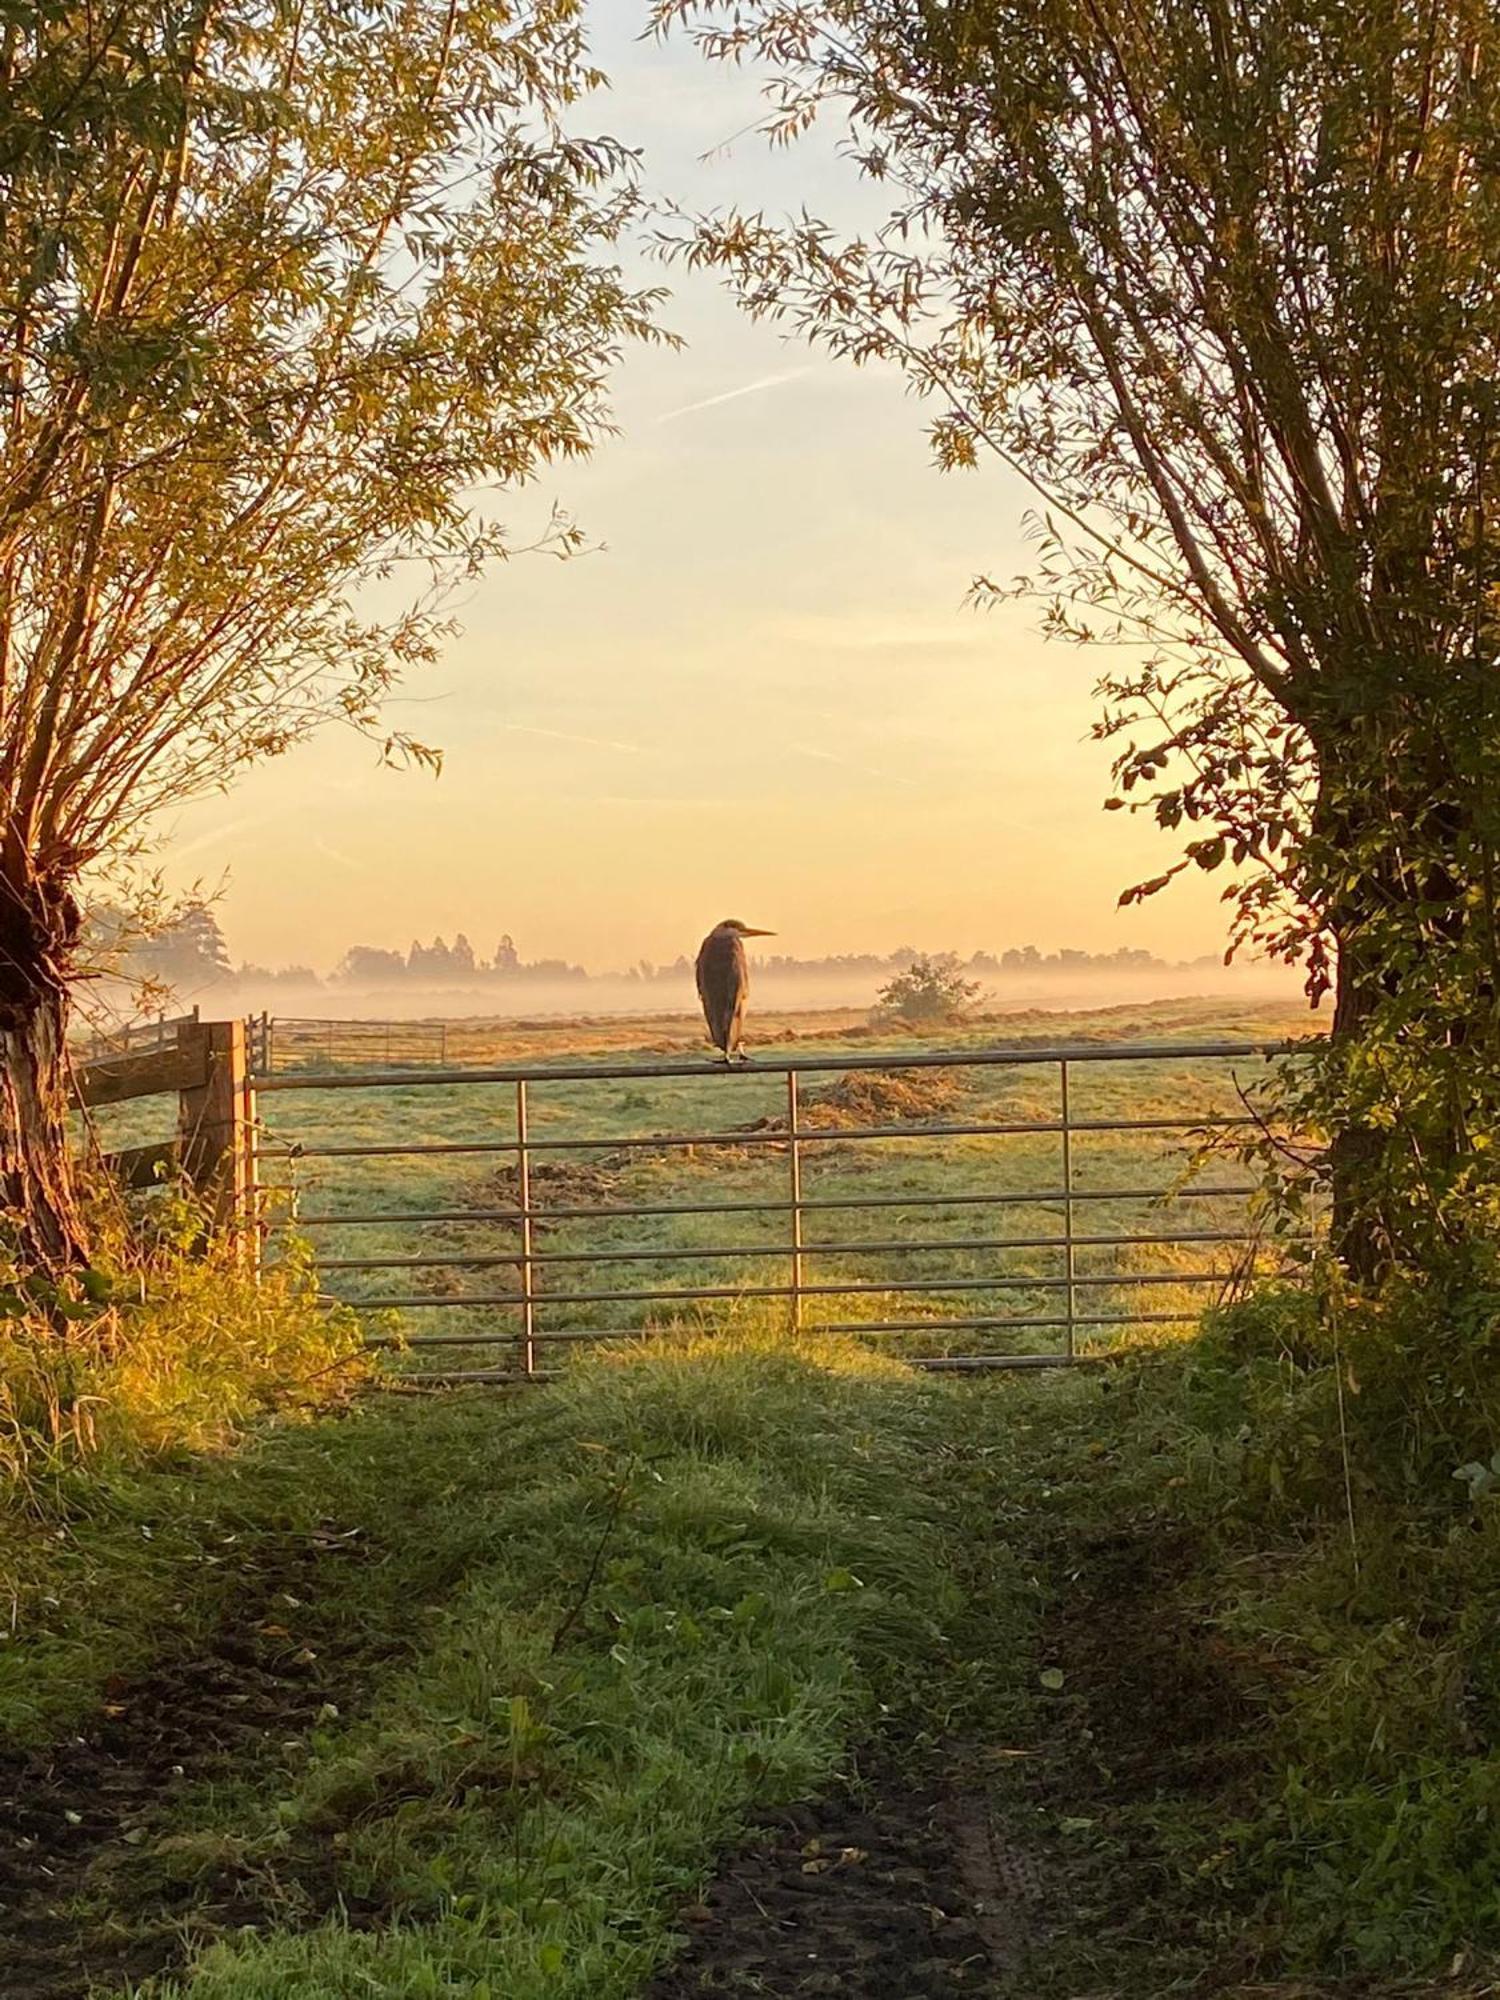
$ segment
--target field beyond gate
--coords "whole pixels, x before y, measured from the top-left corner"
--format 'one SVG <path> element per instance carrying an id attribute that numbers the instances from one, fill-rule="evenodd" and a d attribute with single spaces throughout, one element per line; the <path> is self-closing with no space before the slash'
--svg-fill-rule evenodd
<path id="1" fill-rule="evenodd" d="M 311 1242 L 327 1291 L 368 1315 L 371 1339 L 450 1379 L 502 1379 L 553 1372 L 569 1345 L 770 1314 L 807 1330 L 877 1337 L 929 1367 L 964 1368 L 1060 1363 L 1101 1349 L 1130 1328 L 1180 1325 L 1266 1260 L 1247 1206 L 1252 1189 L 1229 1161 L 1198 1158 L 1203 1138 L 1250 1125 L 1243 1094 L 1264 1076 L 1269 1040 L 1125 1041 L 876 1050 L 838 1046 L 769 1053 L 729 1073 L 703 1059 L 558 1061 L 462 1068 L 283 1070 L 257 1076 L 264 1178 L 291 1191 L 286 1221 Z"/>

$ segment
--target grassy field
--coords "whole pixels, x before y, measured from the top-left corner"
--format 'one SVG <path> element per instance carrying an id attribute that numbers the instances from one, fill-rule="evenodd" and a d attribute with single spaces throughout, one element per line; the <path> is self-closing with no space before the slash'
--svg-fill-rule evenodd
<path id="1" fill-rule="evenodd" d="M 1496 1992 L 1500 1577 L 1495 1366 L 1500 1290 L 1480 1267 L 1459 1291 L 1415 1273 L 1371 1299 L 1272 1285 L 1104 1370 L 951 1381 L 823 1325 L 790 1336 L 781 1303 L 747 1295 L 706 1304 L 696 1334 L 647 1309 L 664 1337 L 587 1348 L 560 1381 L 516 1396 L 369 1379 L 349 1326 L 293 1287 L 235 1294 L 232 1273 L 196 1264 L 125 1320 L 89 1372 L 37 1344 L 26 1410 L 6 1365 L 0 1441 L 19 1444 L 0 1528 L 0 1950 L 7 2000 L 344 2000 L 348 1994 L 704 2000 L 810 1990 L 931 2000 L 967 1988 L 1001 2000 L 1362 2000 Z M 699 1074 L 660 1088 L 591 1077 L 586 1029 L 572 1027 L 577 1078 L 537 1092 L 535 1131 L 604 1145 L 560 1148 L 542 1205 L 770 1192 L 781 1174 L 775 1078 Z M 1058 1221 L 1056 1134 L 860 1147 L 840 1121 L 1050 1117 L 1044 1069 L 989 1069 L 934 1100 L 889 1046 L 847 1026 L 820 1045 L 806 1023 L 791 1046 L 890 1050 L 874 1082 L 807 1088 L 811 1193 L 983 1194 L 1009 1233 Z M 1143 1051 L 1164 1039 L 1270 1038 L 1297 1022 L 1192 1007 L 967 1029 L 972 1040 L 1105 1036 L 1143 1052 L 1077 1075 L 1075 1116 L 1190 1117 L 1234 1107 L 1232 1082 L 1199 1059 L 1166 1078 Z M 333 1240 L 455 1247 L 428 1282 L 494 1283 L 468 1256 L 511 1254 L 491 1223 L 402 1224 L 426 1205 L 502 1206 L 494 1155 L 294 1162 L 303 1203 L 387 1206 L 396 1219 Z M 506 1100 L 486 1085 L 394 1083 L 363 1094 L 268 1094 L 282 1137 L 358 1146 L 409 1130 L 457 1144 L 508 1134 Z M 1079 1137 L 1077 1185 L 1105 1193 L 1092 1210 L 1147 1234 L 1152 1213 L 1120 1192 L 1168 1180 L 1181 1155 L 1150 1132 Z M 923 1252 L 923 1268 L 973 1270 L 1010 1316 L 1047 1297 L 1055 1243 L 1033 1250 Z M 871 1244 L 878 1218 L 851 1207 L 831 1266 L 877 1282 L 912 1266 Z M 730 1123 L 770 1141 L 684 1155 L 621 1139 Z M 651 1240 L 682 1274 L 719 1272 L 696 1219 L 671 1217 Z M 570 1331 L 620 1324 L 559 1300 L 551 1309 Z M 785 1247 L 758 1240 L 738 1268 L 778 1271 Z M 958 1207 L 923 1213 L 934 1235 L 974 1230 Z M 599 1243 L 556 1217 L 550 1244 Z M 500 1354 L 513 1337 L 465 1307 Z M 1152 1298 L 1201 1299 L 1178 1274 Z M 344 1414 L 304 1421 L 339 1390 Z"/>
<path id="2" fill-rule="evenodd" d="M 892 1070 L 874 1077 L 802 1078 L 803 1199 L 846 1204 L 806 1218 L 805 1280 L 870 1289 L 807 1300 L 802 1321 L 808 1327 L 923 1322 L 933 1331 L 900 1339 L 903 1353 L 1050 1352 L 1063 1338 L 1054 1321 L 1066 1310 L 1062 1142 L 1055 1133 L 863 1143 L 838 1136 L 854 1126 L 1055 1121 L 1060 1111 L 1056 1066 L 900 1073 L 903 1049 L 1273 1039 L 1307 1029 L 1306 1014 L 1192 1001 L 1070 1017 L 1032 1013 L 984 1020 L 936 1035 L 875 1031 L 847 1016 L 767 1019 L 756 1057 L 892 1053 Z M 358 1090 L 281 1092 L 264 1096 L 265 1180 L 287 1190 L 296 1216 L 375 1215 L 379 1222 L 341 1227 L 303 1223 L 333 1293 L 354 1303 L 395 1296 L 433 1300 L 371 1324 L 376 1335 L 411 1343 L 410 1360 L 431 1367 L 504 1367 L 516 1361 L 517 1308 L 462 1303 L 516 1293 L 516 1225 L 484 1220 L 404 1221 L 404 1216 L 504 1209 L 516 1203 L 516 1173 L 506 1153 L 287 1159 L 291 1147 L 504 1144 L 516 1135 L 515 1091 L 508 1085 L 410 1083 Z M 691 1055 L 702 1042 L 696 1025 L 660 1021 L 473 1026 L 462 1048 L 472 1063 L 577 1063 L 578 1080 L 531 1087 L 532 1201 L 539 1208 L 783 1203 L 789 1194 L 785 1082 L 756 1070 L 620 1083 L 589 1080 L 590 1061 Z M 791 1271 L 788 1216 L 733 1213 L 540 1221 L 534 1247 L 550 1256 L 537 1321 L 548 1363 L 578 1339 L 722 1322 L 735 1300 L 679 1304 L 638 1294 L 715 1288 L 758 1310 L 757 1289 L 786 1285 Z M 1221 1231 L 1241 1226 L 1244 1203 L 1206 1193 L 1241 1178 L 1226 1164 L 1198 1174 L 1195 1199 L 1163 1209 L 1134 1191 L 1172 1187 L 1187 1164 L 1185 1133 L 1079 1133 L 1073 1138 L 1074 1230 L 1080 1237 Z M 1081 1322 L 1193 1313 L 1235 1267 L 1231 1245 L 1079 1247 L 1075 1309 Z M 1256 1062 L 1144 1061 L 1072 1066 L 1073 1120 L 1204 1118 L 1239 1112 L 1234 1080 L 1253 1081 Z M 278 1044 L 277 1069 L 325 1069 L 330 1052 L 311 1030 Z M 745 1144 L 677 1150 L 638 1142 L 665 1132 L 744 1132 Z M 431 1258 L 422 1269 L 345 1270 L 347 1260 Z M 964 1333 L 943 1326 L 958 1316 L 1007 1323 Z M 1118 1338 L 1118 1327 L 1083 1327 L 1083 1341 Z M 933 1246 L 915 1251 L 872 1247 L 911 1240 Z M 1167 1282 L 1177 1274 L 1209 1274 L 1210 1283 Z M 1013 1249 L 967 1247 L 1012 1238 Z M 627 1295 L 583 1302 L 579 1292 Z"/>
<path id="3" fill-rule="evenodd" d="M 834 1341 L 807 1348 L 731 1337 L 583 1366 L 557 1388 L 505 1402 L 491 1393 L 367 1407 L 337 1423 L 271 1434 L 240 1455 L 78 1489 L 48 1511 L 49 1589 L 28 1598 L 0 1662 L 0 1795 L 21 1834 L 20 1852 L 0 1843 L 0 1940 L 10 2000 L 84 1991 L 178 1994 L 172 1971 L 190 1968 L 193 2000 L 325 2000 L 356 1993 L 596 2000 L 631 1993 L 671 1948 L 679 1915 L 750 1811 L 816 1790 L 882 1715 L 922 1700 L 935 1724 L 933 1671 L 967 1621 L 963 1539 L 927 1473 L 949 1448 L 948 1400 L 904 1369 Z M 992 1639 L 1008 1616 L 1005 1597 L 986 1613 Z"/>
<path id="4" fill-rule="evenodd" d="M 1262 2000 L 1491 1995 L 1497 1968 L 1494 1625 L 1500 1516 L 1435 1465 L 1420 1495 L 1396 1495 L 1386 1433 L 1410 1369 L 1378 1373 L 1390 1326 L 1362 1332 L 1341 1468 L 1332 1369 L 1309 1347 L 1305 1312 L 1271 1298 L 1201 1338 L 1105 1372 L 970 1382 L 923 1377 L 852 1342 L 732 1332 L 596 1356 L 540 1391 L 367 1398 L 338 1420 L 260 1431 L 235 1452 L 61 1479 L 0 1520 L 0 1555 L 28 1550 L 0 1661 L 0 1948 L 7 2000 L 450 2000 L 702 2000 L 776 1993 L 1136 2000 L 1191 1994 Z"/>

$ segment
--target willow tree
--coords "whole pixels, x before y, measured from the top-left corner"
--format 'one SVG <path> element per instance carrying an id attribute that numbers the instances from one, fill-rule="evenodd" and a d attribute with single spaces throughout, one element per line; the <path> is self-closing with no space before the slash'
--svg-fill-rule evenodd
<path id="1" fill-rule="evenodd" d="M 603 425 L 606 373 L 621 342 L 648 332 L 652 299 L 627 289 L 608 253 L 630 207 L 629 161 L 615 145 L 568 136 L 571 108 L 592 85 L 575 0 L 120 0 L 103 7 L 15 0 L 0 23 L 0 1167 L 0 1223 L 24 1258 L 56 1269 L 83 1254 L 64 1141 L 64 1035 L 80 929 L 79 876 L 128 845 L 155 814 L 337 719 L 379 734 L 381 696 L 438 642 L 442 588 L 507 549 L 482 489 L 521 483 L 549 460 L 584 451 Z M 363 584 L 415 578 L 410 604 L 374 619 Z"/>
<path id="2" fill-rule="evenodd" d="M 892 360 L 939 403 L 932 432 L 944 465 L 999 458 L 1038 490 L 1036 575 L 1058 635 L 1126 643 L 1103 682 L 1101 731 L 1117 748 L 1118 806 L 1144 807 L 1182 840 L 1177 860 L 1126 898 L 1153 893 L 1184 868 L 1226 869 L 1233 946 L 1250 944 L 1305 965 L 1313 998 L 1335 989 L 1334 1048 L 1316 1076 L 1315 1108 L 1329 1128 L 1339 1240 L 1356 1271 L 1372 1275 L 1392 1256 L 1422 1257 L 1496 1208 L 1492 1139 L 1500 1090 L 1500 923 L 1495 902 L 1500 779 L 1496 606 L 1500 516 L 1500 12 L 1482 0 L 934 0 L 659 0 L 660 23 L 685 22 L 710 56 L 770 66 L 772 131 L 784 141 L 832 111 L 864 173 L 890 188 L 890 224 L 867 241 L 843 242 L 811 216 L 778 229 L 758 217 L 711 217 L 690 232 L 687 254 L 730 272 L 753 312 L 778 316 L 853 359 Z"/>

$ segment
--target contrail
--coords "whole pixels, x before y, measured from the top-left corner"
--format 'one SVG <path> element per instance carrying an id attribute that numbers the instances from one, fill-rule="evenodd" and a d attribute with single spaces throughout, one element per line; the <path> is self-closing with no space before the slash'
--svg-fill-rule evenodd
<path id="1" fill-rule="evenodd" d="M 553 740 L 567 742 L 589 747 L 595 747 L 628 754 L 644 754 L 643 746 L 628 742 L 596 738 L 591 736 L 541 727 L 509 723 L 503 723 L 502 728 L 513 733 L 522 733 Z"/>
<path id="2" fill-rule="evenodd" d="M 265 824 L 277 815 L 267 812 L 258 812 L 239 817 L 223 825 L 213 827 L 185 842 L 177 843 L 168 840 L 165 845 L 173 861 L 181 860 L 205 848 L 224 843 L 252 828 Z"/>
<path id="3" fill-rule="evenodd" d="M 910 788 L 914 786 L 915 781 L 908 777 L 863 764 L 821 749 L 799 744 L 790 746 L 793 754 L 817 761 L 833 764 L 887 783 L 893 783 Z"/>
<path id="4" fill-rule="evenodd" d="M 805 366 L 759 378 L 735 388 L 690 403 L 665 413 L 656 420 L 658 425 L 788 383 L 810 373 L 810 367 Z"/>

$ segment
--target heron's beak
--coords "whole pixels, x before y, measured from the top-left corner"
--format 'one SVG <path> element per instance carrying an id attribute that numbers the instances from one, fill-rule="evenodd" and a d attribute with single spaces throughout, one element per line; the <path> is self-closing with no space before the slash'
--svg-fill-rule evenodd
<path id="1" fill-rule="evenodd" d="M 746 927 L 741 935 L 750 936 L 771 936 L 778 935 L 774 931 L 754 928 L 750 927 Z"/>

